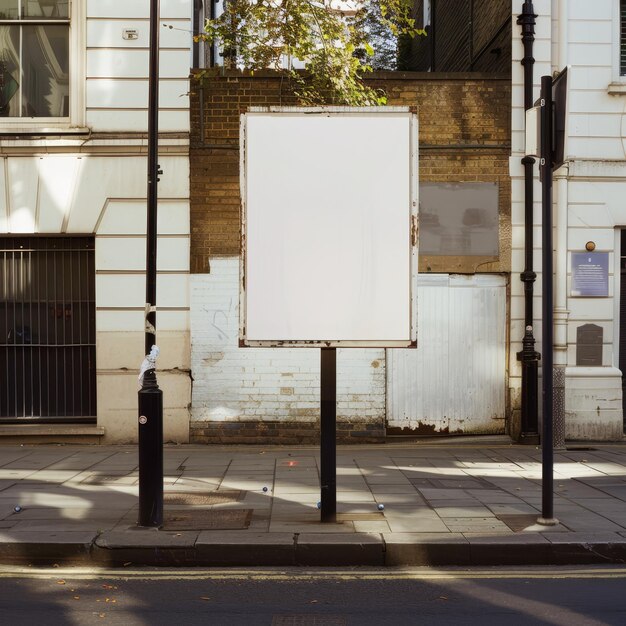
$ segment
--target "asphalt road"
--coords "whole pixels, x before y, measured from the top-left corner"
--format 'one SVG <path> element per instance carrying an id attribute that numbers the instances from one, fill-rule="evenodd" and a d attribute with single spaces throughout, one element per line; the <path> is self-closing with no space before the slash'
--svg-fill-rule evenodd
<path id="1" fill-rule="evenodd" d="M 441 570 L 428 568 L 384 569 L 355 568 L 351 569 L 266 568 L 245 570 L 128 568 L 115 570 L 0 568 L 0 623 L 13 626 L 112 624 L 130 626 L 190 625 L 243 626 L 389 626 L 442 624 L 458 626 L 465 624 L 496 625 L 626 625 L 626 567 L 528 568 L 514 570 L 502 568 Z"/>

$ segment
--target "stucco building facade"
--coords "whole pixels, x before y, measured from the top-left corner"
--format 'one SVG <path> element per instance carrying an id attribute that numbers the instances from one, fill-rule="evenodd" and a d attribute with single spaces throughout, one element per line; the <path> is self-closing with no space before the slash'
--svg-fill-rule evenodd
<path id="1" fill-rule="evenodd" d="M 0 17 L 2 44 L 2 116 L 0 120 L 0 240 L 3 277 L 0 342 L 3 382 L 0 388 L 0 435 L 33 442 L 45 437 L 113 443 L 135 441 L 137 428 L 137 370 L 143 358 L 144 335 L 149 3 L 117 0 L 86 0 L 19 3 L 2 3 L 6 10 Z M 161 349 L 159 381 L 165 397 L 165 440 L 188 441 L 190 389 L 189 364 L 189 133 L 188 80 L 191 55 L 192 0 L 162 0 L 160 37 L 160 163 L 163 173 L 159 187 L 158 339 Z"/>

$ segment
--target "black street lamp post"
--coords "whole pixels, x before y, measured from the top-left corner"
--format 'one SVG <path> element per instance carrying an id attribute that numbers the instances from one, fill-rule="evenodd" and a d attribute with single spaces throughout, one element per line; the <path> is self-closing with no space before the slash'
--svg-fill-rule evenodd
<path id="1" fill-rule="evenodd" d="M 522 342 L 523 349 L 516 354 L 522 370 L 520 443 L 535 445 L 539 444 L 538 419 L 538 363 L 540 356 L 535 349 L 535 340 L 533 332 L 533 299 L 536 274 L 533 269 L 533 191 L 534 177 L 533 173 L 535 158 L 527 155 L 522 158 L 525 175 L 525 208 L 524 213 L 525 235 L 525 267 L 520 277 L 524 284 L 524 295 L 525 309 L 524 320 L 525 330 Z M 521 62 L 524 69 L 524 107 L 526 111 L 533 107 L 533 69 L 534 65 L 533 48 L 536 19 L 533 4 L 527 1 L 523 3 L 522 12 L 517 19 L 517 23 L 522 26 L 522 40 L 524 48 L 524 56 Z"/>
<path id="2" fill-rule="evenodd" d="M 138 526 L 159 528 L 163 522 L 163 395 L 157 384 L 155 365 L 156 355 L 152 348 L 156 342 L 156 292 L 157 270 L 157 186 L 161 172 L 158 163 L 158 111 L 159 51 L 159 0 L 150 0 L 150 45 L 149 68 L 148 137 L 146 269 L 145 342 L 145 355 L 152 353 L 148 369 L 144 372 L 141 389 L 138 393 L 139 451 L 139 509 Z"/>

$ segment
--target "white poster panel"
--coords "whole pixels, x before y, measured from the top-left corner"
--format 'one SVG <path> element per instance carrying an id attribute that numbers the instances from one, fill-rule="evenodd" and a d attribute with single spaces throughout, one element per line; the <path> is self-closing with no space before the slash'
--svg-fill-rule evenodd
<path id="1" fill-rule="evenodd" d="M 242 235 L 241 346 L 345 346 L 410 347 L 416 345 L 414 283 L 417 267 L 417 118 L 404 107 L 384 107 L 376 108 L 255 110 L 242 116 Z"/>

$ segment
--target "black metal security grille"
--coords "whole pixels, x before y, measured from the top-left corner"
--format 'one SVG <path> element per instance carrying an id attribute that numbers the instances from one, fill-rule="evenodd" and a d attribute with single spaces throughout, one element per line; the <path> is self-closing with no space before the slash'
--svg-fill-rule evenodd
<path id="1" fill-rule="evenodd" d="M 93 237 L 17 237 L 1 236 L 0 241 L 0 420 L 5 423 L 12 421 L 95 421 L 96 407 L 95 322 L 95 266 Z"/>

